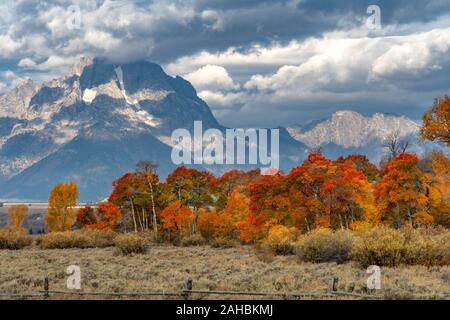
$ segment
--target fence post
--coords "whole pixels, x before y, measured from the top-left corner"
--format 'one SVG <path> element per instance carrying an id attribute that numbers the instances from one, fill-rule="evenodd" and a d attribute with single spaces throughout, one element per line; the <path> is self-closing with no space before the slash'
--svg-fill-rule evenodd
<path id="1" fill-rule="evenodd" d="M 44 277 L 44 284 L 43 282 L 44 290 L 44 298 L 47 299 L 49 298 L 49 281 L 47 273 Z"/>
<path id="2" fill-rule="evenodd" d="M 191 294 L 189 291 L 191 291 L 193 287 L 193 281 L 191 277 L 189 276 L 185 276 L 183 282 L 183 286 L 184 292 L 183 290 L 183 295 L 186 301 L 187 300 L 188 300 Z"/>
<path id="3" fill-rule="evenodd" d="M 338 290 L 338 286 L 339 278 L 337 277 L 332 277 L 330 291 L 333 292 L 337 292 Z"/>

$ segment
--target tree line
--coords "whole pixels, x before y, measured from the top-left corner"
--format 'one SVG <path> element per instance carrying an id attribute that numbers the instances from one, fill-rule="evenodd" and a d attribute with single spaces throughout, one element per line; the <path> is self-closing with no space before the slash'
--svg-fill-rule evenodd
<path id="1" fill-rule="evenodd" d="M 319 228 L 342 229 L 368 228 L 382 224 L 397 228 L 407 225 L 418 226 L 439 225 L 450 228 L 450 161 L 444 152 L 434 150 L 419 160 L 418 155 L 407 152 L 407 144 L 400 142 L 395 134 L 386 141 L 387 156 L 378 166 L 372 163 L 363 155 L 352 155 L 334 160 L 328 159 L 318 151 L 310 153 L 305 161 L 287 173 L 279 171 L 271 175 L 261 175 L 259 169 L 246 171 L 232 170 L 217 178 L 209 172 L 187 167 L 178 167 L 163 181 L 157 176 L 155 164 L 149 161 L 139 162 L 133 172 L 127 172 L 112 183 L 113 190 L 107 201 L 99 204 L 96 208 L 88 206 L 75 210 L 79 193 L 75 182 L 59 183 L 50 191 L 48 212 L 45 219 L 49 232 L 86 228 L 148 233 L 157 241 L 175 241 L 195 235 L 200 235 L 206 239 L 233 239 L 251 243 L 266 238 L 271 231 L 290 229 L 298 233 L 303 233 Z M 435 100 L 433 106 L 423 117 L 423 125 L 420 132 L 421 138 L 449 145 L 450 98 L 446 96 Z M 25 218 L 24 208 L 11 208 L 9 224 L 19 229 Z"/>

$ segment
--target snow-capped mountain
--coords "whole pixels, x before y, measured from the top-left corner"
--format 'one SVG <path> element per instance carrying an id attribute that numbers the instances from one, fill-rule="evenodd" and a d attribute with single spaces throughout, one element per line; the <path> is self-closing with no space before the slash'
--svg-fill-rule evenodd
<path id="1" fill-rule="evenodd" d="M 331 143 L 341 146 L 345 148 L 366 146 L 370 140 L 383 140 L 390 134 L 397 131 L 400 137 L 406 137 L 410 135 L 416 135 L 419 130 L 419 125 L 415 122 L 403 116 L 396 116 L 377 113 L 370 117 L 366 117 L 354 111 L 342 110 L 334 113 L 330 118 L 318 123 L 308 130 L 298 126 L 293 126 L 287 129 L 290 134 L 297 140 L 302 142 L 312 148 L 316 148 Z"/>
<path id="2" fill-rule="evenodd" d="M 347 110 L 340 110 L 331 115 L 328 119 L 312 121 L 304 125 L 294 125 L 286 129 L 294 139 L 304 144 L 311 150 L 316 150 L 318 149 L 328 157 L 334 158 L 351 154 L 365 154 L 372 162 L 377 163 L 382 159 L 386 152 L 384 146 L 384 142 L 389 136 L 396 135 L 402 142 L 408 144 L 407 151 L 421 154 L 433 148 L 440 147 L 433 143 L 418 141 L 418 134 L 420 125 L 414 121 L 404 116 L 376 113 L 371 116 L 366 117 L 356 112 Z"/>
<path id="3" fill-rule="evenodd" d="M 218 123 L 207 104 L 199 98 L 193 86 L 183 78 L 168 76 L 159 65 L 145 61 L 116 65 L 101 59 L 82 58 L 74 64 L 63 77 L 38 85 L 30 79 L 0 98 L 0 199 L 12 198 L 42 200 L 46 199 L 52 186 L 59 181 L 75 180 L 80 187 L 80 199 L 93 201 L 105 198 L 111 189 L 111 182 L 129 170 L 140 160 L 150 160 L 158 164 L 158 174 L 163 178 L 175 167 L 171 160 L 172 143 L 170 136 L 175 129 L 184 128 L 192 132 L 195 121 L 202 120 L 203 130 L 214 128 L 224 132 L 225 128 Z M 348 110 L 334 113 L 330 119 L 312 122 L 307 125 L 280 129 L 280 166 L 285 172 L 305 159 L 309 150 L 320 146 L 325 154 L 332 157 L 350 153 L 364 153 L 377 162 L 383 151 L 380 143 L 387 134 L 398 131 L 403 135 L 415 135 L 419 127 L 408 118 L 376 114 L 369 118 Z M 231 168 L 218 165 L 201 167 L 220 173 Z"/>
<path id="4" fill-rule="evenodd" d="M 139 62 L 122 65 L 114 65 L 100 59 L 83 58 L 73 66 L 65 76 L 37 87 L 29 80 L 1 98 L 0 111 L 0 180 L 0 198 L 13 197 L 35 199 L 45 199 L 52 184 L 58 181 L 73 179 L 79 183 L 82 198 L 107 195 L 112 180 L 133 167 L 138 160 L 147 159 L 157 162 L 162 176 L 174 168 L 170 161 L 171 148 L 167 143 L 173 130 L 183 128 L 190 130 L 195 120 L 202 120 L 204 128 L 221 128 L 208 107 L 197 95 L 195 90 L 184 78 L 167 76 L 160 66 L 149 62 Z"/>

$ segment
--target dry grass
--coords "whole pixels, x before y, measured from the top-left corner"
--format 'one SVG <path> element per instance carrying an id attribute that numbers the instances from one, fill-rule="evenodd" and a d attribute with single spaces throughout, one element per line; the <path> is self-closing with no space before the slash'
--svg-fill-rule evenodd
<path id="1" fill-rule="evenodd" d="M 270 263 L 259 260 L 253 249 L 249 247 L 222 249 L 211 248 L 207 246 L 191 247 L 153 246 L 144 254 L 124 256 L 115 254 L 115 248 L 44 250 L 33 248 L 21 250 L 0 250 L 0 292 L 20 292 L 41 290 L 43 286 L 43 275 L 47 273 L 50 280 L 50 289 L 64 289 L 67 277 L 65 271 L 68 266 L 74 264 L 81 267 L 82 289 L 86 291 L 166 291 L 182 289 L 183 277 L 188 274 L 193 278 L 194 289 L 281 292 L 299 291 L 316 292 L 326 292 L 332 276 L 339 276 L 339 290 L 364 293 L 367 276 L 364 269 L 352 262 L 343 264 L 329 263 L 301 263 L 296 256 L 273 256 Z M 450 266 L 428 268 L 423 266 L 395 267 L 382 267 L 382 293 L 387 298 L 444 298 L 445 294 L 450 292 Z M 212 296 L 193 295 L 194 299 L 207 299 L 256 298 L 258 297 Z M 78 299 L 78 296 L 52 296 L 52 298 Z"/>

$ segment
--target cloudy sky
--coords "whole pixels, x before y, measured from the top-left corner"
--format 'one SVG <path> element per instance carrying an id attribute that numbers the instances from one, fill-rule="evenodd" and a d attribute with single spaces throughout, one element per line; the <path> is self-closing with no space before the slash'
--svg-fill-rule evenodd
<path id="1" fill-rule="evenodd" d="M 181 75 L 193 83 L 202 98 L 210 105 L 220 122 L 229 126 L 273 126 L 304 122 L 329 116 L 334 110 L 349 109 L 368 115 L 378 112 L 402 114 L 417 119 L 431 105 L 433 97 L 450 93 L 450 0 L 369 0 L 261 0 L 158 0 L 152 1 L 70 0 L 0 0 L 0 93 L 5 92 L 27 77 L 41 82 L 63 74 L 68 66 L 81 56 L 104 56 L 117 63 L 140 59 L 158 62 L 170 75 Z M 369 5 L 376 5 L 380 10 L 380 26 L 376 8 Z"/>

